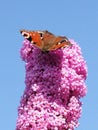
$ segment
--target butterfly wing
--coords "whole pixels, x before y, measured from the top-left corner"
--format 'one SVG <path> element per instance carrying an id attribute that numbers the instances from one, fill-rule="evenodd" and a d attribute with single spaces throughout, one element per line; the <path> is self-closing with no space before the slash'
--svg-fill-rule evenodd
<path id="1" fill-rule="evenodd" d="M 61 48 L 63 48 L 64 46 L 64 48 L 69 46 L 72 45 L 70 41 L 65 37 L 58 36 L 54 36 L 48 39 L 49 46 L 50 45 L 48 49 L 48 51 L 55 50 Z"/>
<path id="2" fill-rule="evenodd" d="M 20 30 L 20 32 L 24 37 L 24 38 L 28 40 L 33 44 L 35 44 L 33 45 L 39 48 L 42 49 L 42 44 L 43 32 L 41 31 L 42 32 L 38 31 L 30 31 L 24 30 Z"/>

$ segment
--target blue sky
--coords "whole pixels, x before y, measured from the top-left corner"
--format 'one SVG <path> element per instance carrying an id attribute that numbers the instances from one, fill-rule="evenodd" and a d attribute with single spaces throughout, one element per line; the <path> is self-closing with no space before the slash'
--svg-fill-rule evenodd
<path id="1" fill-rule="evenodd" d="M 48 30 L 53 33 L 59 35 L 64 35 L 68 37 L 77 41 L 82 49 L 83 55 L 87 62 L 88 68 L 88 77 L 86 81 L 87 86 L 88 90 L 87 96 L 82 99 L 84 104 L 83 107 L 82 117 L 80 119 L 80 126 L 75 130 L 98 130 L 98 88 L 97 84 L 98 80 L 98 27 L 98 0 L 40 0 L 26 0 L 28 1 L 20 0 L 2 0 L 0 3 L 0 60 L 0 98 L 0 130 L 13 130 L 15 129 L 17 114 L 17 108 L 19 104 L 20 98 L 23 93 L 25 86 L 24 82 L 25 78 L 24 62 L 22 62 L 20 56 L 19 51 L 22 45 L 23 38 L 19 32 L 20 29 L 39 30 Z"/>

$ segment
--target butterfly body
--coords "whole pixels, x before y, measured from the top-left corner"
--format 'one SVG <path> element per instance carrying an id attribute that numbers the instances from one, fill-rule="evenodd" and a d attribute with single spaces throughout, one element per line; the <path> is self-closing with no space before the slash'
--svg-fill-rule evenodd
<path id="1" fill-rule="evenodd" d="M 25 38 L 28 40 L 37 47 L 43 51 L 49 51 L 58 49 L 63 47 L 67 47 L 71 45 L 72 45 L 68 39 L 67 37 L 60 36 L 56 36 L 53 34 L 47 31 L 32 31 L 22 30 L 20 31 L 21 33 L 24 37 Z"/>

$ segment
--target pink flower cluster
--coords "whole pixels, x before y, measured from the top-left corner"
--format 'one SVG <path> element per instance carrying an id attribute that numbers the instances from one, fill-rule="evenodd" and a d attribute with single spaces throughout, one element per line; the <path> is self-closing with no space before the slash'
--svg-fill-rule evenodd
<path id="1" fill-rule="evenodd" d="M 21 99 L 20 105 L 18 109 L 18 117 L 16 126 L 16 130 L 73 130 L 79 125 L 78 121 L 81 115 L 81 109 L 82 102 L 81 104 L 80 98 L 86 95 L 87 88 L 84 82 L 87 76 L 87 69 L 86 64 L 82 56 L 80 47 L 72 40 L 70 40 L 73 45 L 69 47 L 48 52 L 43 52 L 37 48 L 32 45 L 29 41 L 25 40 L 24 39 L 23 46 L 20 52 L 22 58 L 26 63 L 26 76 L 25 81 L 26 87 L 23 95 Z"/>

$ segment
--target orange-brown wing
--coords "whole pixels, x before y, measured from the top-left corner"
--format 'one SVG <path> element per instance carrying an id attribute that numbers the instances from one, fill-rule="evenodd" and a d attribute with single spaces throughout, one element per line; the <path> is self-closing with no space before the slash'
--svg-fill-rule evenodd
<path id="1" fill-rule="evenodd" d="M 69 40 L 65 37 L 61 37 L 60 36 L 56 37 L 56 38 L 53 44 L 49 49 L 50 50 L 55 50 L 63 47 L 67 47 L 71 45 L 72 45 Z"/>
<path id="2" fill-rule="evenodd" d="M 33 44 L 39 48 L 41 48 L 42 44 L 42 32 L 34 31 L 21 30 L 20 33 L 21 31 L 21 33 L 24 37 L 25 38 L 31 42 Z"/>

